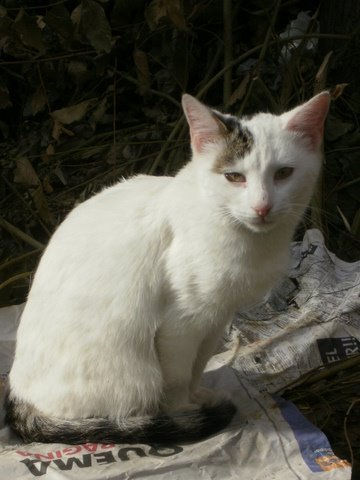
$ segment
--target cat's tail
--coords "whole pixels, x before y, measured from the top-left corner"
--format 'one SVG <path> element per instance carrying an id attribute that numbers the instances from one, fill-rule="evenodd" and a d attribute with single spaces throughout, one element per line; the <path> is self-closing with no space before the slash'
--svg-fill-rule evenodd
<path id="1" fill-rule="evenodd" d="M 227 399 L 215 406 L 201 407 L 197 410 L 182 412 L 171 415 L 160 414 L 154 417 L 133 417 L 125 419 L 121 422 L 116 422 L 103 418 L 72 419 L 66 420 L 59 418 L 44 416 L 28 403 L 14 398 L 8 398 L 6 402 L 6 416 L 5 420 L 20 437 L 26 442 L 62 443 L 69 444 L 98 443 L 130 443 L 163 444 L 179 444 L 196 442 L 214 434 L 221 430 L 229 424 L 236 411 L 234 404 Z"/>

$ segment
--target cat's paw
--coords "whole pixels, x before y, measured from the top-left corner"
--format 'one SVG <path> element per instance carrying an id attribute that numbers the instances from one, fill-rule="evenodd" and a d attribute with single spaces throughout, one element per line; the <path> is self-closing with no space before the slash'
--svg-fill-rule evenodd
<path id="1" fill-rule="evenodd" d="M 229 396 L 225 392 L 213 390 L 205 387 L 199 387 L 198 389 L 190 394 L 190 401 L 195 403 L 198 405 L 202 405 L 211 407 L 217 405 L 225 400 L 229 400 Z"/>

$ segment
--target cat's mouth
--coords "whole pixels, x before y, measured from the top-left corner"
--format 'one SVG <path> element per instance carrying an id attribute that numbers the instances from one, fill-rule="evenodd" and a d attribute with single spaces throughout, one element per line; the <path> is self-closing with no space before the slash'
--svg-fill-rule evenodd
<path id="1" fill-rule="evenodd" d="M 275 225 L 275 221 L 272 219 L 265 218 L 261 217 L 258 217 L 254 218 L 243 220 L 243 222 L 247 228 L 253 231 L 258 232 L 265 232 L 271 230 Z"/>

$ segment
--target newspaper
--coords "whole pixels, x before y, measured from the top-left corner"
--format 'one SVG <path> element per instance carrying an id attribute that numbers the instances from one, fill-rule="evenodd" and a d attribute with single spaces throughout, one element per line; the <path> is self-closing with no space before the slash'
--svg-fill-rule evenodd
<path id="1" fill-rule="evenodd" d="M 9 428 L 0 423 L 0 479 L 8 480 L 42 478 L 46 480 L 79 479 L 93 480 L 164 479 L 184 480 L 201 479 L 224 480 L 293 480 L 325 479 L 330 480 L 351 480 L 351 468 L 348 462 L 335 456 L 325 435 L 302 416 L 295 406 L 276 393 L 311 369 L 358 353 L 360 336 L 359 292 L 360 278 L 360 262 L 351 264 L 340 261 L 325 248 L 320 231 L 309 230 L 302 241 L 292 245 L 292 263 L 289 277 L 273 294 L 265 304 L 249 312 L 238 313 L 231 330 L 231 341 L 225 350 L 212 358 L 204 377 L 204 383 L 208 386 L 229 391 L 239 410 L 227 429 L 210 438 L 192 445 L 143 445 L 88 444 L 80 445 L 46 444 L 23 444 Z M 16 330 L 23 306 L 14 306 L 0 310 L 0 373 L 3 383 L 11 366 Z"/>
<path id="2" fill-rule="evenodd" d="M 273 293 L 267 303 L 244 313 L 239 313 L 232 326 L 232 338 L 236 345 L 232 366 L 261 391 L 275 392 L 279 391 L 307 372 L 319 366 L 329 364 L 356 355 L 360 355 L 360 262 L 348 263 L 340 260 L 326 249 L 322 235 L 319 230 L 308 230 L 302 242 L 293 243 L 289 277 Z"/>

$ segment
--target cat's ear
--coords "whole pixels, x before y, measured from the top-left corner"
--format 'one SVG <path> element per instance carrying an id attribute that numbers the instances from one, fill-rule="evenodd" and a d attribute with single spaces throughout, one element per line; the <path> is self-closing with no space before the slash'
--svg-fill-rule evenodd
<path id="1" fill-rule="evenodd" d="M 184 112 L 190 128 L 191 143 L 196 152 L 200 153 L 206 144 L 213 143 L 220 139 L 224 128 L 221 122 L 217 119 L 209 108 L 190 95 L 184 94 L 182 97 L 182 104 Z"/>
<path id="2" fill-rule="evenodd" d="M 296 132 L 308 140 L 309 147 L 314 150 L 316 150 L 320 147 L 322 140 L 324 128 L 324 123 L 329 109 L 330 101 L 330 96 L 329 92 L 325 91 L 311 98 L 309 101 L 282 115 L 285 127 L 289 131 Z"/>

